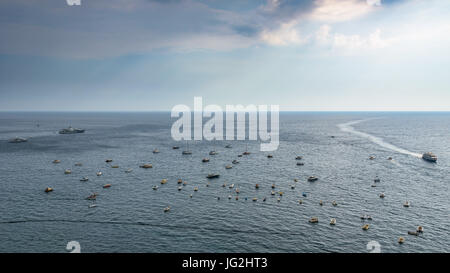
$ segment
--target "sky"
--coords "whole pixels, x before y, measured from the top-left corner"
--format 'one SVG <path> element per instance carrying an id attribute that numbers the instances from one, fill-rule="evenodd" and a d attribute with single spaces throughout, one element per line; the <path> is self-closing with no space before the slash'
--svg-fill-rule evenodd
<path id="1" fill-rule="evenodd" d="M 450 6 L 447 0 L 183 0 L 81 0 L 81 5 L 68 5 L 65 0 L 1 0 L 0 5 L 0 111 L 142 111 L 169 110 L 178 103 L 193 106 L 194 96 L 202 96 L 204 104 L 228 105 L 277 104 L 284 111 L 450 111 Z"/>

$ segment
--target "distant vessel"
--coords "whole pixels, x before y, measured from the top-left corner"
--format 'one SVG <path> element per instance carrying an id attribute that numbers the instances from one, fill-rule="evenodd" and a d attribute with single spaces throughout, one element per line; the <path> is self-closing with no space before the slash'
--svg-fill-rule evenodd
<path id="1" fill-rule="evenodd" d="M 208 174 L 207 177 L 209 179 L 217 178 L 221 175 L 217 174 Z"/>
<path id="2" fill-rule="evenodd" d="M 63 129 L 62 128 L 59 132 L 59 134 L 70 134 L 83 133 L 86 131 L 83 129 L 74 128 L 70 126 L 70 127 Z"/>
<path id="3" fill-rule="evenodd" d="M 310 182 L 314 182 L 318 180 L 318 178 L 314 176 L 310 176 L 309 178 L 308 176 L 308 181 Z"/>
<path id="4" fill-rule="evenodd" d="M 422 156 L 422 158 L 426 161 L 435 163 L 436 161 L 437 163 L 437 156 L 430 152 L 426 152 L 428 153 L 424 153 Z"/>
<path id="5" fill-rule="evenodd" d="M 189 149 L 188 143 L 186 140 L 186 150 L 182 151 L 182 154 L 185 155 L 191 155 L 192 153 Z"/>
<path id="6" fill-rule="evenodd" d="M 29 140 L 25 138 L 16 137 L 14 138 L 9 140 L 9 143 L 21 143 L 26 142 Z"/>

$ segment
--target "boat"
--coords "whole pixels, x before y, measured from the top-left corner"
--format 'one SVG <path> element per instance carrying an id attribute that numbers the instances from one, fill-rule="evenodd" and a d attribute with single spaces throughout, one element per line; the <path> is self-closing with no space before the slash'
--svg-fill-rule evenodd
<path id="1" fill-rule="evenodd" d="M 388 160 L 393 160 L 393 158 L 392 157 L 388 157 Z"/>
<path id="2" fill-rule="evenodd" d="M 231 144 L 228 144 L 224 147 L 227 148 L 232 148 Z"/>
<path id="3" fill-rule="evenodd" d="M 313 218 L 310 218 L 309 222 L 312 223 L 318 223 L 319 221 L 320 220 L 316 217 L 311 217 Z"/>
<path id="4" fill-rule="evenodd" d="M 152 168 L 152 164 L 144 164 L 139 166 L 141 168 L 147 169 Z"/>
<path id="5" fill-rule="evenodd" d="M 60 160 L 55 160 L 51 163 L 57 164 L 61 162 Z"/>
<path id="6" fill-rule="evenodd" d="M 80 167 L 84 164 L 80 163 L 75 163 L 74 165 L 77 167 Z"/>
<path id="7" fill-rule="evenodd" d="M 194 191 L 198 191 L 198 187 L 194 187 Z"/>
<path id="8" fill-rule="evenodd" d="M 275 191 L 271 191 L 271 195 L 275 195 L 276 194 Z"/>
<path id="9" fill-rule="evenodd" d="M 437 156 L 430 152 L 429 152 L 422 154 L 422 159 L 429 162 L 436 163 L 437 161 Z"/>
<path id="10" fill-rule="evenodd" d="M 417 231 L 408 231 L 408 235 L 412 235 L 417 236 L 419 235 Z"/>
<path id="11" fill-rule="evenodd" d="M 96 200 L 96 197 L 99 195 L 96 193 L 94 193 L 92 194 L 85 199 L 89 200 Z"/>
<path id="12" fill-rule="evenodd" d="M 95 174 L 98 176 L 102 176 L 102 171 L 101 173 L 100 171 Z"/>
<path id="13" fill-rule="evenodd" d="M 178 191 L 181 191 L 183 187 L 181 186 L 179 186 L 178 189 Z"/>
<path id="14" fill-rule="evenodd" d="M 226 187 L 226 183 L 225 182 L 222 186 L 222 187 Z"/>
<path id="15" fill-rule="evenodd" d="M 220 176 L 220 174 L 216 174 L 212 173 L 214 174 L 209 174 L 205 177 L 209 179 L 219 178 Z"/>
<path id="16" fill-rule="evenodd" d="M 257 189 L 259 189 L 259 184 L 256 184 L 255 187 Z"/>
<path id="17" fill-rule="evenodd" d="M 280 202 L 281 200 L 281 198 L 279 196 L 277 199 L 277 202 Z"/>
<path id="18" fill-rule="evenodd" d="M 183 180 L 181 178 L 177 180 L 177 184 L 182 184 L 183 182 Z"/>
<path id="19" fill-rule="evenodd" d="M 74 128 L 70 126 L 68 128 L 62 129 L 59 131 L 59 134 L 72 134 L 83 133 L 86 131 L 83 129 Z"/>
<path id="20" fill-rule="evenodd" d="M 203 162 L 205 163 L 210 161 L 210 159 L 208 158 L 203 158 L 202 161 Z"/>
<path id="21" fill-rule="evenodd" d="M 193 153 L 189 150 L 189 146 L 187 140 L 186 143 L 186 149 L 182 151 L 182 155 L 190 155 Z"/>
<path id="22" fill-rule="evenodd" d="M 94 208 L 98 206 L 95 204 L 91 204 L 87 207 L 90 208 Z"/>
<path id="23" fill-rule="evenodd" d="M 186 186 L 188 184 L 185 180 L 183 183 L 183 186 Z"/>
<path id="24" fill-rule="evenodd" d="M 14 138 L 9 140 L 8 142 L 11 143 L 23 143 L 28 141 L 28 139 L 24 138 L 16 137 Z"/>
<path id="25" fill-rule="evenodd" d="M 239 154 L 238 157 L 242 157 L 242 154 Z"/>
<path id="26" fill-rule="evenodd" d="M 337 202 L 335 201 L 333 201 L 332 204 L 333 206 L 337 206 Z"/>
<path id="27" fill-rule="evenodd" d="M 405 241 L 405 239 L 403 237 L 399 237 L 398 242 L 399 244 L 403 244 Z"/>
<path id="28" fill-rule="evenodd" d="M 81 182 L 85 182 L 89 181 L 89 178 L 88 177 L 84 177 L 80 179 Z"/>
<path id="29" fill-rule="evenodd" d="M 134 170 L 130 168 L 126 170 L 125 169 L 125 173 L 130 173 Z"/>
<path id="30" fill-rule="evenodd" d="M 382 193 L 378 196 L 381 198 L 385 198 L 385 194 L 383 193 Z"/>
<path id="31" fill-rule="evenodd" d="M 300 204 L 303 204 L 303 200 L 298 200 L 299 205 Z"/>
<path id="32" fill-rule="evenodd" d="M 234 184 L 232 184 L 228 187 L 231 189 L 234 188 Z"/>
<path id="33" fill-rule="evenodd" d="M 255 202 L 259 199 L 255 197 L 251 200 Z"/>
<path id="34" fill-rule="evenodd" d="M 284 192 L 280 191 L 278 192 L 279 196 L 283 196 Z"/>
<path id="35" fill-rule="evenodd" d="M 292 181 L 297 182 L 298 182 L 298 179 L 296 178 Z"/>
<path id="36" fill-rule="evenodd" d="M 271 188 L 274 189 L 275 189 L 276 185 L 275 187 L 275 184 L 272 184 Z"/>
<path id="37" fill-rule="evenodd" d="M 177 150 L 175 149 L 179 149 L 179 146 L 173 146 L 172 149 Z"/>
<path id="38" fill-rule="evenodd" d="M 363 231 L 364 230 L 368 230 L 370 226 L 369 224 L 366 224 L 362 226 Z"/>
<path id="39" fill-rule="evenodd" d="M 161 152 L 157 149 L 154 149 L 153 152 L 155 154 Z"/>
<path id="40" fill-rule="evenodd" d="M 307 197 L 307 195 L 304 191 L 302 194 L 303 197 Z"/>
<path id="41" fill-rule="evenodd" d="M 370 156 L 369 158 L 370 160 L 374 160 L 376 158 L 374 156 Z"/>
<path id="42" fill-rule="evenodd" d="M 118 165 L 115 165 L 111 166 L 111 168 L 119 168 L 119 166 Z"/>
<path id="43" fill-rule="evenodd" d="M 318 178 L 314 176 L 310 176 L 310 178 L 309 176 L 307 180 L 309 181 L 307 182 L 314 182 L 318 180 Z"/>
<path id="44" fill-rule="evenodd" d="M 234 160 L 233 159 L 232 164 L 238 164 L 240 162 L 238 160 Z"/>
<path id="45" fill-rule="evenodd" d="M 102 187 L 105 188 L 109 188 L 113 185 L 110 184 L 106 184 Z"/>
<path id="46" fill-rule="evenodd" d="M 64 172 L 64 174 L 70 174 L 73 172 L 69 169 L 66 169 Z"/>
<path id="47" fill-rule="evenodd" d="M 323 206 L 323 202 L 324 201 L 320 200 L 319 205 L 322 206 Z"/>
<path id="48" fill-rule="evenodd" d="M 296 165 L 299 166 L 304 166 L 304 163 L 302 162 L 297 162 Z"/>
<path id="49" fill-rule="evenodd" d="M 406 202 L 402 205 L 405 207 L 409 207 L 410 205 L 409 201 L 404 201 Z"/>
<path id="50" fill-rule="evenodd" d="M 372 184 L 371 187 L 376 187 L 376 184 Z"/>
<path id="51" fill-rule="evenodd" d="M 291 187 L 290 185 L 291 189 L 295 189 L 295 185 L 291 185 Z"/>
<path id="52" fill-rule="evenodd" d="M 163 179 L 159 182 L 162 184 L 166 184 L 168 180 L 167 179 Z"/>
<path id="53" fill-rule="evenodd" d="M 336 225 L 336 219 L 334 218 L 333 217 L 330 221 L 330 225 Z"/>
<path id="54" fill-rule="evenodd" d="M 53 190 L 53 188 L 49 187 L 48 186 L 45 190 L 46 193 L 52 192 Z"/>
<path id="55" fill-rule="evenodd" d="M 244 155 L 250 155 L 250 152 L 248 150 L 248 143 L 246 143 L 246 151 L 241 154 Z"/>
<path id="56" fill-rule="evenodd" d="M 231 165 L 227 165 L 226 164 L 225 169 L 232 169 L 232 166 Z"/>
<path id="57" fill-rule="evenodd" d="M 303 157 L 301 156 L 296 156 L 296 158 L 294 159 L 298 160 L 302 160 Z"/>
<path id="58" fill-rule="evenodd" d="M 216 155 L 219 154 L 215 151 L 211 151 L 210 150 L 209 155 Z"/>
<path id="59" fill-rule="evenodd" d="M 165 208 L 164 207 L 164 212 L 169 212 L 171 207 L 169 206 Z"/>
<path id="60" fill-rule="evenodd" d="M 419 233 L 423 233 L 424 230 L 422 226 L 418 226 L 417 228 L 417 232 Z"/>
<path id="61" fill-rule="evenodd" d="M 229 201 L 232 197 L 230 194 L 228 197 Z"/>
<path id="62" fill-rule="evenodd" d="M 268 156 L 267 154 L 267 158 L 273 158 L 273 155 L 269 154 Z"/>
<path id="63" fill-rule="evenodd" d="M 106 159 L 105 161 L 106 163 L 110 163 L 114 161 L 111 159 Z"/>
<path id="64" fill-rule="evenodd" d="M 264 203 L 266 201 L 266 197 L 264 197 L 263 200 Z"/>
<path id="65" fill-rule="evenodd" d="M 379 177 L 375 177 L 374 181 L 375 183 L 379 183 L 381 181 Z"/>
<path id="66" fill-rule="evenodd" d="M 159 187 L 156 185 L 155 184 L 152 188 L 153 190 L 157 190 Z"/>

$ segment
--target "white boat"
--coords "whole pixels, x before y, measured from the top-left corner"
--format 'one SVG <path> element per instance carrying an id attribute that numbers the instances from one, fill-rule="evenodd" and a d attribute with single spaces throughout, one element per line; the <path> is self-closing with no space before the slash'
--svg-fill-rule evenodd
<path id="1" fill-rule="evenodd" d="M 29 140 L 25 138 L 16 137 L 14 138 L 9 140 L 8 142 L 11 143 L 21 143 L 26 142 Z"/>
<path id="2" fill-rule="evenodd" d="M 83 133 L 86 131 L 83 129 L 74 128 L 70 126 L 68 128 L 62 129 L 59 131 L 59 134 L 72 134 Z"/>

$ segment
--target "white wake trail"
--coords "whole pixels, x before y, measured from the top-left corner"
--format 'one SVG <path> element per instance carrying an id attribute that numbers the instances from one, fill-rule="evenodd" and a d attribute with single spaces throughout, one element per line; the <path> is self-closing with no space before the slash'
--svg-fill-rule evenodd
<path id="1" fill-rule="evenodd" d="M 363 120 L 358 120 L 345 123 L 336 125 L 340 128 L 341 132 L 342 131 L 351 133 L 368 139 L 374 143 L 378 145 L 396 152 L 420 158 L 422 157 L 422 154 L 417 153 L 413 152 L 407 150 L 386 142 L 381 138 L 359 131 L 358 131 L 351 126 L 365 121 L 371 120 L 373 119 L 365 119 Z"/>

